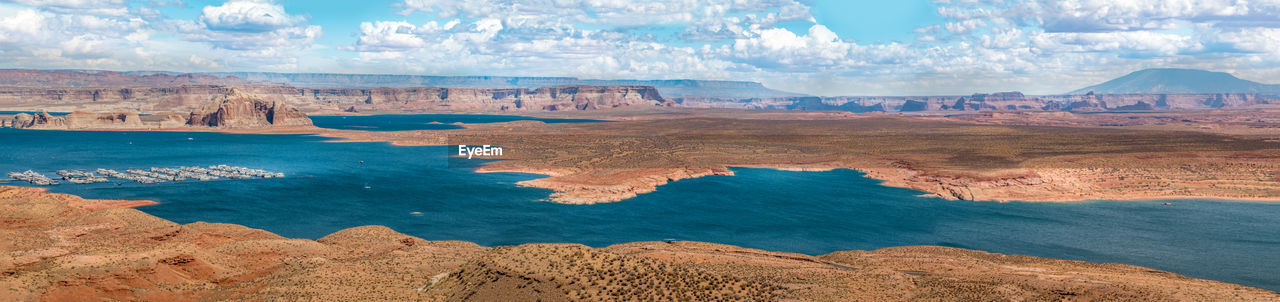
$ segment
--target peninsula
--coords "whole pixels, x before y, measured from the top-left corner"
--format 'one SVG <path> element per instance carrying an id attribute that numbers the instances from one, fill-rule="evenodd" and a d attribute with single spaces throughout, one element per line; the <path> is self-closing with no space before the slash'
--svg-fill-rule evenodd
<path id="1" fill-rule="evenodd" d="M 620 201 L 651 191 L 668 182 L 692 177 L 732 174 L 728 167 L 758 167 L 800 170 L 856 169 L 891 186 L 911 188 L 945 199 L 1001 201 L 1063 201 L 1192 198 L 1280 201 L 1280 182 L 1275 181 L 1280 160 L 1280 142 L 1274 134 L 1222 134 L 1213 129 L 1240 129 L 1235 127 L 1208 128 L 1144 124 L 1120 127 L 1090 127 L 1088 121 L 1103 118 L 1084 118 L 1070 126 L 1004 125 L 967 118 L 917 117 L 814 112 L 806 113 L 726 110 L 669 110 L 643 113 L 612 112 L 585 116 L 616 121 L 607 123 L 549 124 L 530 121 L 471 125 L 461 130 L 380 132 L 322 130 L 321 135 L 341 137 L 351 141 L 387 141 L 402 145 L 497 145 L 506 148 L 501 161 L 482 166 L 480 172 L 524 172 L 550 176 L 519 184 L 554 190 L 552 202 L 583 204 Z M 1280 112 L 1234 112 L 1269 119 L 1280 119 Z M 1203 119 L 1205 125 L 1227 125 L 1215 119 Z"/>

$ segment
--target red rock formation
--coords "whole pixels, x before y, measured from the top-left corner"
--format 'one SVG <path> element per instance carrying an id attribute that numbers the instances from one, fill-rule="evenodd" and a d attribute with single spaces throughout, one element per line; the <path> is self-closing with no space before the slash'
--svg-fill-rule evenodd
<path id="1" fill-rule="evenodd" d="M 662 106 L 669 107 L 677 105 L 663 98 L 655 88 L 647 86 L 558 86 L 534 89 L 516 88 L 489 89 L 483 88 L 450 88 L 428 87 L 405 88 L 349 89 L 300 89 L 302 96 L 307 97 L 318 103 L 334 105 L 351 109 L 442 111 L 539 111 L 592 110 L 633 106 L 648 107 Z"/>
<path id="2" fill-rule="evenodd" d="M 11 125 L 13 128 L 28 129 L 65 129 L 66 125 L 65 120 L 59 117 L 52 116 L 46 112 L 41 112 L 33 115 L 24 113 L 15 115 Z"/>
<path id="3" fill-rule="evenodd" d="M 53 116 L 47 113 L 43 112 L 32 115 L 28 114 L 19 114 L 14 116 L 11 126 L 15 128 L 34 129 L 134 129 L 147 127 L 142 121 L 138 113 L 134 112 L 111 112 L 101 113 L 79 111 L 63 116 Z"/>
<path id="4" fill-rule="evenodd" d="M 114 88 L 28 88 L 16 87 L 0 88 L 0 107 L 17 109 L 24 108 L 41 108 L 60 111 L 88 110 L 93 111 L 116 111 L 121 110 L 151 112 L 165 112 L 170 111 L 183 112 L 192 110 L 209 100 L 226 94 L 234 89 L 258 95 L 268 100 L 289 102 L 296 107 L 312 110 L 319 110 L 318 106 L 312 105 L 311 101 L 300 97 L 299 91 L 293 87 L 275 86 L 233 86 L 187 85 L 170 87 Z"/>
<path id="5" fill-rule="evenodd" d="M 257 96 L 236 90 L 205 104 L 191 113 L 187 125 L 229 128 L 249 128 L 279 126 L 309 126 L 313 124 L 306 115 L 282 102 L 278 101 L 266 101 Z"/>
<path id="6" fill-rule="evenodd" d="M 137 112 L 114 112 L 100 113 L 77 111 L 63 117 L 66 123 L 68 129 L 111 128 L 141 128 L 145 126 Z"/>

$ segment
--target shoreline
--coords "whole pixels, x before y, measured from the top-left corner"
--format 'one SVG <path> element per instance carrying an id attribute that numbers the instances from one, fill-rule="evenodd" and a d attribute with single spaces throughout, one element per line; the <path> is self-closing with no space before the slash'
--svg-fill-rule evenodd
<path id="1" fill-rule="evenodd" d="M 159 204 L 158 202 L 147 200 L 125 200 L 103 199 L 86 199 L 74 194 L 50 192 L 48 187 L 40 187 L 14 186 L 6 184 L 0 184 L 0 199 L 34 198 L 37 197 L 48 197 L 54 200 L 65 202 L 69 206 L 89 211 L 94 211 L 110 209 L 122 209 L 142 207 Z"/>
<path id="2" fill-rule="evenodd" d="M 468 241 L 422 239 L 384 227 L 370 225 L 347 228 L 314 240 L 286 238 L 268 231 L 232 224 L 199 222 L 179 224 L 130 208 L 83 208 L 76 205 L 102 203 L 63 193 L 50 193 L 39 188 L 0 186 L 0 230 L 5 230 L 6 244 L 0 244 L 0 253 L 14 256 L 0 263 L 0 295 L 25 300 L 107 299 L 112 300 L 200 300 L 235 297 L 252 301 L 317 296 L 340 300 L 446 300 L 479 292 L 484 295 L 505 294 L 561 300 L 558 289 L 602 293 L 619 289 L 612 284 L 634 280 L 652 280 L 659 286 L 640 284 L 620 288 L 643 290 L 636 297 L 669 294 L 671 289 L 706 280 L 738 280 L 728 285 L 772 291 L 736 290 L 729 293 L 764 293 L 753 300 L 908 300 L 919 295 L 959 289 L 994 300 L 1016 297 L 1059 297 L 1063 291 L 1086 297 L 1129 300 L 1276 299 L 1280 294 L 1268 289 L 1186 276 L 1134 265 L 1036 257 L 938 246 L 900 246 L 866 250 L 842 250 L 816 256 L 694 241 L 639 241 L 592 247 L 570 243 L 531 243 L 508 246 L 482 246 Z M 717 294 L 716 290 L 692 289 L 699 294 Z"/>

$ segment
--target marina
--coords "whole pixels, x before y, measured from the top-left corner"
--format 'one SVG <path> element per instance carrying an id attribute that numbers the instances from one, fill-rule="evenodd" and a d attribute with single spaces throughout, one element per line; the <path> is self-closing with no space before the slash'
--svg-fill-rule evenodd
<path id="1" fill-rule="evenodd" d="M 17 180 L 26 181 L 36 185 L 57 185 L 61 183 L 37 172 L 30 170 L 23 172 L 11 172 L 7 175 L 12 178 Z"/>
<path id="2" fill-rule="evenodd" d="M 92 173 L 81 170 L 60 170 L 56 173 L 62 177 L 62 179 L 75 184 L 86 184 L 108 182 L 108 178 L 97 176 Z"/>
<path id="3" fill-rule="evenodd" d="M 208 181 L 223 178 L 231 179 L 282 178 L 286 174 L 279 172 L 275 172 L 245 167 L 225 165 L 213 165 L 206 168 L 190 166 L 181 166 L 177 168 L 159 167 L 151 167 L 145 170 L 141 169 L 128 169 L 123 172 L 111 169 L 100 168 L 90 172 L 82 170 L 59 170 L 55 173 L 60 176 L 62 180 L 74 184 L 88 184 L 108 182 L 111 178 L 147 184 L 188 181 L 186 180 Z M 28 170 L 24 172 L 11 172 L 6 175 L 15 180 L 22 181 L 41 186 L 59 185 L 61 182 L 33 170 Z"/>

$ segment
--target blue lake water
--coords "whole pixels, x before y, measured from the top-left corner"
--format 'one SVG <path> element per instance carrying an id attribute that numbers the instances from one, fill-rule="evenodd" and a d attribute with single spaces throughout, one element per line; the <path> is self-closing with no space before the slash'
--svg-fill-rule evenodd
<path id="1" fill-rule="evenodd" d="M 291 237 L 316 238 L 348 227 L 376 224 L 430 240 L 467 240 L 488 246 L 536 242 L 574 242 L 595 246 L 668 238 L 725 243 L 747 247 L 812 254 L 907 245 L 941 245 L 1005 253 L 1139 265 L 1198 277 L 1279 290 L 1280 282 L 1280 204 L 1177 199 L 1170 207 L 1157 202 L 1017 203 L 963 202 L 917 197 L 918 191 L 887 187 L 854 171 L 792 172 L 761 169 L 735 169 L 737 176 L 714 176 L 673 182 L 655 192 L 617 203 L 580 206 L 547 203 L 548 190 L 518 187 L 513 183 L 539 176 L 509 173 L 482 174 L 446 165 L 446 147 L 395 147 L 385 143 L 328 143 L 326 138 L 300 135 L 238 135 L 207 133 L 139 132 L 85 132 L 0 129 L 0 172 L 34 169 L 52 175 L 56 169 L 137 168 L 164 166 L 230 164 L 286 172 L 287 178 L 173 183 L 145 185 L 137 183 L 51 186 L 51 190 L 94 198 L 151 199 L 162 203 L 139 209 L 179 223 L 202 221 L 242 224 Z"/>
<path id="2" fill-rule="evenodd" d="M 540 121 L 546 123 L 570 123 L 593 122 L 606 122 L 601 120 L 581 119 L 562 119 L 542 118 L 508 115 L 473 115 L 451 114 L 417 114 L 413 115 L 380 115 L 358 116 L 312 116 L 313 123 L 318 127 L 336 129 L 375 131 L 433 130 L 463 129 L 463 127 L 452 123 L 491 123 L 530 120 Z"/>
<path id="3" fill-rule="evenodd" d="M 22 113 L 28 114 L 32 114 L 41 113 L 38 111 L 0 111 L 0 115 L 9 115 L 24 114 Z M 47 112 L 49 115 L 54 116 L 62 116 L 67 115 L 70 113 L 68 112 Z"/>

